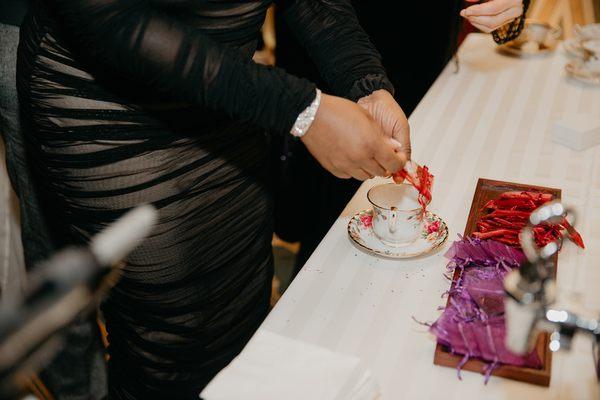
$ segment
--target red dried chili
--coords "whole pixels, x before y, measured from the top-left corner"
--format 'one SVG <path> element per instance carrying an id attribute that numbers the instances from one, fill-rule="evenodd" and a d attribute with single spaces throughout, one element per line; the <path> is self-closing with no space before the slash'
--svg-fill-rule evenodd
<path id="1" fill-rule="evenodd" d="M 531 212 L 554 198 L 551 194 L 527 191 L 520 192 L 516 191 L 509 191 L 501 194 L 499 198 L 488 201 L 483 208 L 484 213 L 477 223 L 477 232 L 473 232 L 473 236 L 482 239 L 492 239 L 516 247 L 520 246 L 518 236 L 520 232 L 527 223 Z M 581 248 L 585 248 L 581 235 L 565 219 L 559 224 L 553 225 L 547 224 L 538 226 L 533 229 L 536 242 L 538 246 L 543 246 L 561 237 L 564 229 L 568 231 L 570 239 Z"/>
<path id="2" fill-rule="evenodd" d="M 428 166 L 421 166 L 412 161 L 408 161 L 403 169 L 393 174 L 392 177 L 397 184 L 402 184 L 405 180 L 416 188 L 419 193 L 419 197 L 418 200 L 424 211 L 432 198 L 431 190 L 433 185 L 434 177 L 429 171 Z"/>

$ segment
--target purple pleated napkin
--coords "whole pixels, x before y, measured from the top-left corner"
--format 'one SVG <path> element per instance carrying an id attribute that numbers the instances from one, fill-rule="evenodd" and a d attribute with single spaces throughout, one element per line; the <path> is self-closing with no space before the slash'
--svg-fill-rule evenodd
<path id="1" fill-rule="evenodd" d="M 525 258 L 521 251 L 492 240 L 482 240 L 471 238 L 465 238 L 453 243 L 445 255 L 450 261 L 448 265 L 449 271 L 460 271 L 453 281 L 453 287 L 449 293 L 449 302 L 439 319 L 431 325 L 430 331 L 437 337 L 438 342 L 449 348 L 452 353 L 465 356 L 457 369 L 460 379 L 460 369 L 470 358 L 476 358 L 489 363 L 485 371 L 486 383 L 494 368 L 502 364 L 507 364 L 535 368 L 541 368 L 541 362 L 535 351 L 525 356 L 511 353 L 504 344 L 505 337 L 504 300 L 503 280 L 506 274 L 514 268 L 518 268 Z"/>

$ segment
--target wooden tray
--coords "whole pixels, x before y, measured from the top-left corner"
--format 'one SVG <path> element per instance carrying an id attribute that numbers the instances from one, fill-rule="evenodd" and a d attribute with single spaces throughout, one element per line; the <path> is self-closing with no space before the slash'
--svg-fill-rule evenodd
<path id="1" fill-rule="evenodd" d="M 508 191 L 537 191 L 551 194 L 557 199 L 561 199 L 561 190 L 557 189 L 484 179 L 480 178 L 478 181 L 464 233 L 464 236 L 470 236 L 476 229 L 476 224 L 482 213 L 482 207 L 490 200 L 497 197 L 502 193 Z M 543 386 L 549 386 L 551 377 L 552 352 L 548 349 L 549 333 L 542 333 L 537 337 L 536 350 L 543 367 L 539 369 L 502 365 L 493 370 L 492 375 Z M 434 364 L 453 368 L 457 367 L 464 356 L 451 354 L 447 347 L 438 343 L 435 350 L 434 359 Z M 484 368 L 489 364 L 476 359 L 470 359 L 461 369 L 465 370 L 483 373 Z M 554 257 L 554 274 L 556 274 L 557 256 Z M 458 271 L 455 271 L 453 282 L 457 278 Z M 455 287 L 453 283 L 451 289 Z"/>

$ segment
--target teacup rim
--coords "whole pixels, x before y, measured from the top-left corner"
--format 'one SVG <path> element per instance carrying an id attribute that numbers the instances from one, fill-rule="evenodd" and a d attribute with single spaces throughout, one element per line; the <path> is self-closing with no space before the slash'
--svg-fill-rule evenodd
<path id="1" fill-rule="evenodd" d="M 377 204 L 372 200 L 370 194 L 372 190 L 378 187 L 384 186 L 399 185 L 404 185 L 409 186 L 416 190 L 411 184 L 405 182 L 398 184 L 399 183 L 387 182 L 389 183 L 384 183 L 372 186 L 367 193 L 367 199 L 371 205 L 383 210 L 387 210 L 391 211 L 391 207 L 384 207 Z M 413 213 L 422 209 L 420 206 L 413 209 L 396 209 L 397 212 L 409 213 Z"/>
<path id="2" fill-rule="evenodd" d="M 588 49 L 590 48 L 586 48 L 586 45 L 593 42 L 596 43 L 600 43 L 600 37 L 595 38 L 585 39 L 581 41 L 581 46 L 587 50 L 590 51 L 592 51 Z"/>
<path id="3" fill-rule="evenodd" d="M 543 20 L 532 18 L 526 18 L 525 22 L 525 26 L 538 26 L 544 28 L 546 28 L 548 34 L 550 32 L 555 32 L 559 30 L 560 30 L 562 34 L 562 28 L 559 26 Z"/>
<path id="4" fill-rule="evenodd" d="M 586 40 L 598 38 L 597 32 L 600 27 L 600 23 L 590 23 L 592 24 L 578 25 L 580 24 L 575 25 L 574 29 L 575 37 L 580 40 Z M 587 30 L 588 34 L 584 34 Z M 591 31 L 591 34 L 589 34 L 589 31 Z"/>

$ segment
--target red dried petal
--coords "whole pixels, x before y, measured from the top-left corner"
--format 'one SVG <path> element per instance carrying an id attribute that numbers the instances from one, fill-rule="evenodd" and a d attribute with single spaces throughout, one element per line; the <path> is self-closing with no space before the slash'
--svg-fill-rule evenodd
<path id="1" fill-rule="evenodd" d="M 411 161 L 413 167 L 416 165 L 416 171 L 414 175 L 408 172 L 406 168 L 396 172 L 392 176 L 396 183 L 403 183 L 405 180 L 416 188 L 419 193 L 419 197 L 418 200 L 424 212 L 425 212 L 427 206 L 430 202 L 432 198 L 431 190 L 433 185 L 434 177 L 429 171 L 428 166 L 421 166 Z"/>
<path id="2" fill-rule="evenodd" d="M 501 194 L 498 198 L 488 201 L 482 209 L 486 214 L 482 215 L 476 225 L 478 232 L 474 232 L 473 236 L 480 238 L 490 238 L 512 246 L 520 246 L 518 235 L 527 222 L 532 211 L 555 197 L 551 194 L 531 191 L 509 191 Z M 534 228 L 534 237 L 538 246 L 543 246 L 561 237 L 563 228 L 568 231 L 570 239 L 583 249 L 584 244 L 580 234 L 566 221 L 558 225 L 542 225 Z"/>

